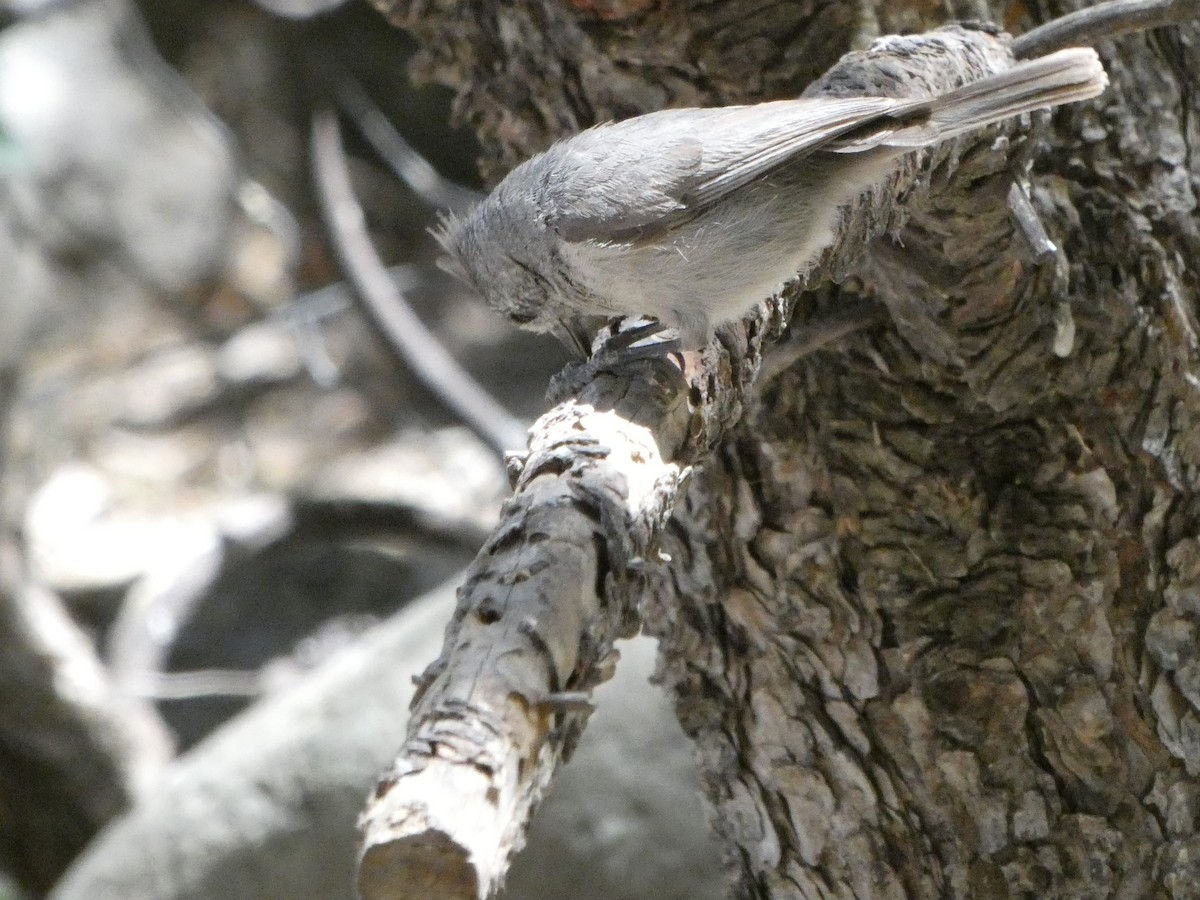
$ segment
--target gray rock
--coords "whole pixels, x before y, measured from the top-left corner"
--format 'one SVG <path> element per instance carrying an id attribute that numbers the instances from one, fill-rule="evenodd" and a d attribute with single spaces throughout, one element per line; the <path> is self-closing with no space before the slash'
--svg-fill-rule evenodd
<path id="1" fill-rule="evenodd" d="M 178 760 L 136 808 L 110 825 L 75 864 L 50 896 L 57 900 L 351 900 L 356 838 L 354 823 L 369 788 L 403 740 L 414 675 L 437 654 L 455 598 L 452 584 L 414 603 L 325 664 L 294 689 L 262 701 Z M 578 900 L 659 897 L 718 898 L 724 893 L 688 747 L 662 693 L 645 681 L 653 664 L 653 643 L 645 639 L 627 645 L 615 678 L 598 692 L 599 707 L 573 762 L 565 768 L 539 814 L 528 844 L 514 866 L 507 900 Z"/>

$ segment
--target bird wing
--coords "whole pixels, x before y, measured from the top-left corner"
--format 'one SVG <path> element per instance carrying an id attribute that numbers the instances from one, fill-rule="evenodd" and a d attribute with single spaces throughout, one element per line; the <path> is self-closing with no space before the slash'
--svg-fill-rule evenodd
<path id="1" fill-rule="evenodd" d="M 556 204 L 550 221 L 561 238 L 569 242 L 638 243 L 655 240 L 781 166 L 864 126 L 888 130 L 898 126 L 893 117 L 918 103 L 881 97 L 798 99 L 736 107 L 668 110 L 590 129 L 553 147 L 547 154 L 556 191 L 577 184 L 571 196 Z"/>

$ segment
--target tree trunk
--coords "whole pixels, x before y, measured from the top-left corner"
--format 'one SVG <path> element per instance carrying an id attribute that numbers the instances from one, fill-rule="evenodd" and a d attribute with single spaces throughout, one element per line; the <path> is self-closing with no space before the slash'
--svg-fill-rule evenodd
<path id="1" fill-rule="evenodd" d="M 1200 457 L 1200 239 L 1194 195 L 1200 172 L 1195 156 L 1200 29 L 1191 25 L 1101 43 L 1112 86 L 1099 101 L 1056 111 L 1051 123 L 925 162 L 918 187 L 865 250 L 826 260 L 831 280 L 797 294 L 793 331 L 865 296 L 885 304 L 889 321 L 803 357 L 761 388 L 689 486 L 660 542 L 671 563 L 652 571 L 644 624 L 662 639 L 661 674 L 676 692 L 679 718 L 695 742 L 743 897 L 1196 897 L 1200 891 L 1200 510 L 1195 495 Z M 939 4 L 627 0 L 519 0 L 501 5 L 457 0 L 374 2 L 423 41 L 417 71 L 458 88 L 458 111 L 485 139 L 489 177 L 585 125 L 669 106 L 749 102 L 795 95 L 866 38 L 938 27 Z M 1073 0 L 1018 4 L 952 2 L 960 18 L 989 18 L 1017 32 L 1086 4 Z M 1009 212 L 1023 159 L 1033 159 L 1027 194 L 1056 251 L 1039 255 Z"/>

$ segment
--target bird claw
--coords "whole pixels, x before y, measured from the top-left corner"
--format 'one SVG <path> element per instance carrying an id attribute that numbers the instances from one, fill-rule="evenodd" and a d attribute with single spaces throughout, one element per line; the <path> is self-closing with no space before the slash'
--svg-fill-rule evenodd
<path id="1" fill-rule="evenodd" d="M 599 352 L 610 355 L 619 354 L 628 358 L 643 358 L 677 352 L 681 347 L 681 341 L 678 334 L 663 323 L 656 320 L 643 320 L 634 324 L 627 328 L 621 328 L 628 320 L 624 320 L 618 323 L 618 328 L 603 344 Z M 660 340 L 648 341 L 659 335 L 664 335 Z"/>

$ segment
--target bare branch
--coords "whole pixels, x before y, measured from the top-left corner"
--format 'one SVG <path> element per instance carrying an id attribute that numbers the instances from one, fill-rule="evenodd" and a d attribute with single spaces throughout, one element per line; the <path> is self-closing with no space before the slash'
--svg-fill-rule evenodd
<path id="1" fill-rule="evenodd" d="M 488 897 L 500 884 L 509 856 L 523 844 L 523 828 L 560 758 L 569 753 L 588 713 L 576 694 L 599 683 L 614 640 L 636 631 L 640 575 L 687 470 L 667 455 L 690 430 L 684 378 L 670 362 L 661 358 L 626 363 L 629 380 L 602 372 L 581 395 L 550 412 L 534 427 L 531 451 L 501 525 L 469 571 L 441 659 L 424 676 L 402 756 L 381 783 L 361 823 L 364 842 L 358 889 L 369 900 L 418 889 L 427 897 Z"/>

